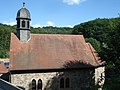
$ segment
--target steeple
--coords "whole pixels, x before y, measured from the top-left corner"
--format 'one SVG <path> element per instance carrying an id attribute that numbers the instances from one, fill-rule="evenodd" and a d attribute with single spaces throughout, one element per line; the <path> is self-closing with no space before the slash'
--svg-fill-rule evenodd
<path id="1" fill-rule="evenodd" d="M 30 19 L 30 14 L 29 9 L 28 11 L 25 7 L 25 3 L 23 3 L 23 7 L 17 12 L 17 18 L 16 16 L 17 24 L 17 37 L 18 37 L 20 41 L 27 42 L 30 38 L 30 23 L 31 17 Z"/>

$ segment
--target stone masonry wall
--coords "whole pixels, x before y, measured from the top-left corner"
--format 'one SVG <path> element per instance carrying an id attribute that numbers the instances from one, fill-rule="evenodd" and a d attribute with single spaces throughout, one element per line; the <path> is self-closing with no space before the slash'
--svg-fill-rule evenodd
<path id="1" fill-rule="evenodd" d="M 21 74 L 13 74 L 11 77 L 11 83 L 13 83 L 18 86 L 25 88 L 25 90 L 32 90 L 31 85 L 32 80 L 35 79 L 36 81 L 37 82 L 40 78 L 43 82 L 43 87 L 44 88 L 44 86 L 46 86 L 47 81 L 53 77 L 56 76 L 56 72 L 51 72 L 53 73 L 35 73 Z M 43 90 L 44 90 L 44 89 L 43 89 Z"/>
<path id="2" fill-rule="evenodd" d="M 63 72 L 51 72 L 33 73 L 17 74 L 12 74 L 11 77 L 11 83 L 12 83 L 20 87 L 25 88 L 25 90 L 31 90 L 32 86 L 31 88 L 31 83 L 34 78 L 36 81 L 37 84 L 38 82 L 38 80 L 41 79 L 42 81 L 42 90 L 92 90 L 92 87 L 95 83 L 95 77 L 94 79 L 95 70 L 87 70 L 89 69 L 85 70 L 87 69 L 80 70 L 76 69 L 78 70 L 68 70 L 67 72 L 67 70 Z M 60 89 L 60 79 L 63 78 L 64 78 L 64 80 L 67 78 L 69 78 L 70 82 L 70 88 L 68 88 Z"/>
<path id="3" fill-rule="evenodd" d="M 97 89 L 99 90 L 102 90 L 103 85 L 105 81 L 105 67 L 103 66 L 104 67 L 99 67 L 95 69 L 95 84 L 100 86 L 101 87 Z"/>

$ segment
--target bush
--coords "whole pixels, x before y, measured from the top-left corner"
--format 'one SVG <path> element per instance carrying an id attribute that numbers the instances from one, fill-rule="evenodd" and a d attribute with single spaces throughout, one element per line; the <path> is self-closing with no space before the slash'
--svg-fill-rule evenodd
<path id="1" fill-rule="evenodd" d="M 0 58 L 9 58 L 9 53 L 6 51 L 2 51 L 1 49 L 0 54 Z"/>

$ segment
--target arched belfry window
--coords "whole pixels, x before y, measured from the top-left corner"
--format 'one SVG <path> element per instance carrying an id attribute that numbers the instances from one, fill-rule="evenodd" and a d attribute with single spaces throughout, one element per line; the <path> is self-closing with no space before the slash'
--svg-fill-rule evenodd
<path id="1" fill-rule="evenodd" d="M 34 78 L 32 81 L 32 90 L 36 90 L 36 80 Z"/>
<path id="2" fill-rule="evenodd" d="M 23 19 L 22 23 L 22 27 L 25 27 L 25 21 Z"/>
<path id="3" fill-rule="evenodd" d="M 64 79 L 62 77 L 60 80 L 60 88 L 64 88 Z"/>
<path id="4" fill-rule="evenodd" d="M 66 78 L 65 83 L 65 87 L 68 88 L 70 87 L 70 82 L 69 78 Z"/>
<path id="5" fill-rule="evenodd" d="M 27 28 L 31 27 L 30 26 L 29 21 L 27 21 Z"/>
<path id="6" fill-rule="evenodd" d="M 38 81 L 38 90 L 42 90 L 42 80 L 40 78 Z"/>

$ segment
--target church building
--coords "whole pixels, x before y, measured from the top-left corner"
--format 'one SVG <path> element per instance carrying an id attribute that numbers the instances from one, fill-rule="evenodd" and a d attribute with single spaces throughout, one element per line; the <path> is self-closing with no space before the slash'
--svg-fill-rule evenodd
<path id="1" fill-rule="evenodd" d="M 100 58 L 93 47 L 92 47 L 90 43 L 86 43 L 84 38 L 83 35 L 72 35 L 52 34 L 31 34 L 30 31 L 30 23 L 31 19 L 29 10 L 27 9 L 26 8 L 24 3 L 23 6 L 17 13 L 17 18 L 16 16 L 17 24 L 17 34 L 11 33 L 10 50 L 10 67 L 9 65 L 10 71 L 10 82 L 15 85 L 24 90 L 95 90 L 92 88 L 96 88 L 97 84 L 100 87 L 96 90 L 102 90 L 102 85 L 104 84 L 105 78 L 105 64 Z"/>

